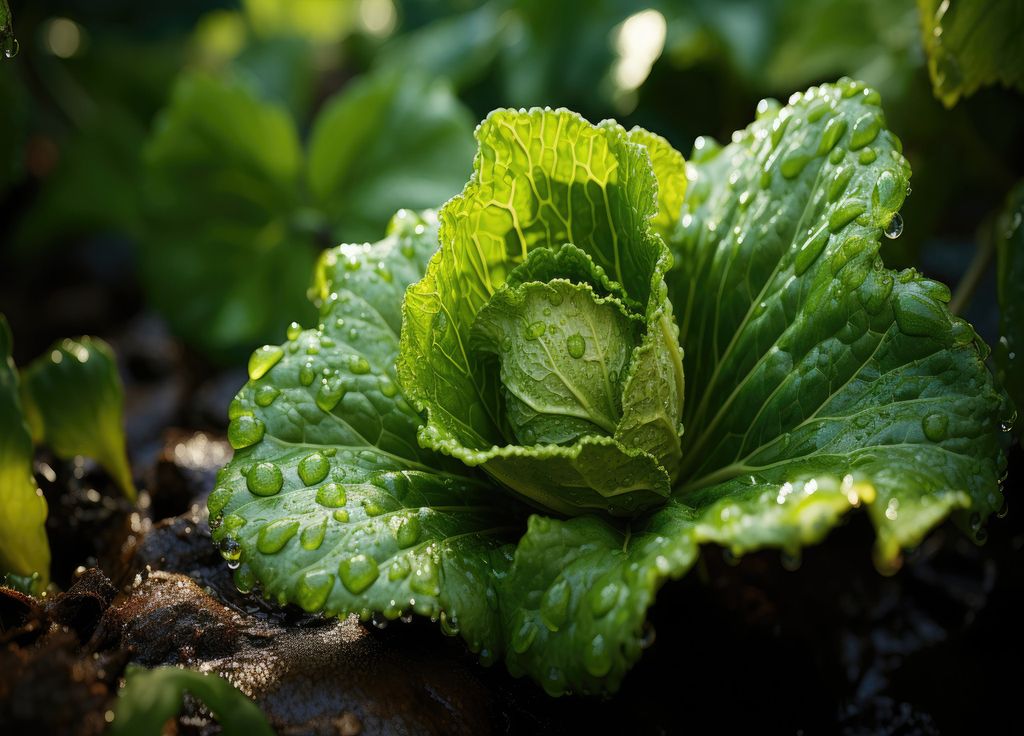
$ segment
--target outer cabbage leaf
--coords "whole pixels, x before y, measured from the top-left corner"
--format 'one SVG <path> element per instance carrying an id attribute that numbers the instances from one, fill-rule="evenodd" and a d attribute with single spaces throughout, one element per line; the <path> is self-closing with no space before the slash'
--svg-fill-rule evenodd
<path id="1" fill-rule="evenodd" d="M 996 2 L 985 0 L 918 0 L 923 43 L 928 57 L 928 66 L 935 96 L 948 108 L 953 107 L 961 96 L 969 96 L 981 87 L 998 83 L 1024 91 L 1024 46 L 1020 43 L 1024 32 L 1024 3 L 1020 0 L 1003 0 Z"/>
<path id="2" fill-rule="evenodd" d="M 49 578 L 50 551 L 45 529 L 47 504 L 34 479 L 32 469 L 33 452 L 31 436 L 23 415 L 19 396 L 18 375 L 11 356 L 12 336 L 5 317 L 0 314 L 0 579 L 5 572 L 24 577 L 39 575 L 37 581 L 40 587 L 45 587 Z"/>
<path id="3" fill-rule="evenodd" d="M 441 210 L 440 246 L 423 279 L 407 291 L 398 371 L 403 388 L 427 419 L 418 437 L 422 444 L 484 469 L 508 488 L 545 508 L 568 514 L 589 508 L 629 516 L 666 498 L 679 458 L 678 441 L 683 377 L 677 333 L 663 279 L 670 262 L 667 249 L 650 224 L 659 217 L 658 176 L 681 178 L 682 158 L 672 156 L 664 140 L 637 130 L 631 136 L 613 122 L 594 126 L 572 112 L 535 109 L 528 111 L 494 111 L 477 129 L 479 148 L 470 183 Z M 597 285 L 621 294 L 643 317 L 645 330 L 637 345 L 632 344 L 614 421 L 605 423 L 601 432 L 566 435 L 566 443 L 535 442 L 510 430 L 510 415 L 518 409 L 505 406 L 507 389 L 494 366 L 493 350 L 474 350 L 473 330 L 487 306 L 498 300 L 526 311 L 506 314 L 508 324 L 520 323 L 528 341 L 546 334 L 579 343 L 589 332 L 590 311 L 554 292 L 544 310 L 521 298 L 507 298 L 510 277 L 519 269 L 564 278 L 589 272 Z M 535 384 L 567 386 L 555 365 L 573 365 L 560 360 L 533 363 Z M 560 259 L 552 254 L 567 245 L 588 264 L 573 263 L 565 275 L 550 270 Z M 645 143 L 655 144 L 656 171 Z M 578 352 L 585 362 L 605 354 Z M 678 199 L 667 195 L 661 202 L 674 203 Z"/>
<path id="4" fill-rule="evenodd" d="M 669 279 L 674 302 L 680 306 L 690 394 L 684 418 L 690 430 L 684 442 L 684 492 L 747 474 L 784 483 L 810 466 L 839 478 L 862 473 L 878 491 L 869 511 L 879 531 L 879 559 L 892 563 L 901 546 L 911 546 L 951 509 L 968 509 L 978 520 L 999 507 L 998 481 L 1003 464 L 998 435 L 1001 401 L 983 361 L 985 356 L 972 327 L 948 312 L 949 289 L 910 271 L 886 271 L 878 254 L 880 237 L 903 203 L 910 173 L 897 139 L 885 129 L 877 93 L 851 80 L 795 95 L 786 109 L 764 105 L 761 118 L 721 151 L 710 145 L 691 171 L 693 182 L 675 242 L 677 265 Z"/>
<path id="5" fill-rule="evenodd" d="M 111 476 L 129 499 L 134 501 L 137 495 L 126 451 L 123 417 L 124 392 L 113 352 L 109 345 L 99 338 L 85 336 L 76 340 L 66 339 L 55 343 L 48 352 L 35 360 L 24 372 L 22 390 L 25 411 L 36 443 L 46 443 L 59 457 L 68 459 L 76 455 L 82 455 L 95 459 Z"/>
<path id="6" fill-rule="evenodd" d="M 221 474 L 209 501 L 214 537 L 243 590 L 259 581 L 266 596 L 330 614 L 379 614 L 393 619 L 407 611 L 444 619 L 449 631 L 460 625 L 465 638 L 486 659 L 500 655 L 501 634 L 495 612 L 497 580 L 508 563 L 501 545 L 521 523 L 521 514 L 501 493 L 461 466 L 418 446 L 415 435 L 421 420 L 397 387 L 394 365 L 398 350 L 401 296 L 408 284 L 419 278 L 436 245 L 437 221 L 432 213 L 417 215 L 404 211 L 395 217 L 387 237 L 374 245 L 340 247 L 324 253 L 311 293 L 320 304 L 320 323 L 316 329 L 289 328 L 289 342 L 257 350 L 250 362 L 250 380 L 232 405 L 229 439 L 238 452 Z"/>

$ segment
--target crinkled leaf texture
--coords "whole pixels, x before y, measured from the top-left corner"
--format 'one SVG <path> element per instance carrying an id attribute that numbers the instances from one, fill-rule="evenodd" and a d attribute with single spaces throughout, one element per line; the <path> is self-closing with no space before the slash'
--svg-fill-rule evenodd
<path id="1" fill-rule="evenodd" d="M 35 360 L 24 371 L 22 385 L 22 401 L 35 441 L 49 446 L 57 456 L 68 459 L 80 454 L 95 459 L 111 476 L 129 499 L 134 501 L 137 494 L 126 449 L 123 413 L 124 391 L 112 348 L 104 341 L 96 337 L 84 336 L 77 339 L 64 339 L 52 345 L 51 349 Z"/>
<path id="2" fill-rule="evenodd" d="M 983 362 L 984 348 L 969 325 L 947 312 L 948 290 L 911 272 L 888 272 L 878 256 L 881 235 L 903 202 L 910 172 L 897 140 L 886 128 L 876 93 L 848 80 L 796 94 L 786 108 L 765 102 L 756 121 L 723 149 L 703 139 L 686 167 L 689 185 L 671 242 L 676 265 L 665 275 L 685 350 L 684 434 L 675 491 L 662 506 L 626 521 L 592 514 L 568 519 L 531 515 L 487 476 L 416 442 L 421 419 L 396 384 L 400 293 L 426 271 L 436 223 L 404 213 L 380 244 L 335 248 L 321 262 L 315 293 L 321 303 L 321 325 L 254 355 L 252 377 L 232 409 L 231 437 L 238 451 L 209 500 L 216 538 L 243 588 L 259 582 L 270 597 L 327 612 L 396 617 L 409 610 L 441 618 L 444 631 L 458 631 L 486 663 L 502 657 L 513 674 L 528 674 L 550 693 L 615 691 L 645 645 L 645 615 L 662 583 L 687 573 L 704 542 L 715 542 L 738 554 L 769 546 L 796 555 L 804 545 L 818 543 L 849 509 L 864 506 L 878 531 L 877 558 L 882 569 L 893 569 L 901 552 L 954 510 L 966 526 L 977 526 L 1000 502 L 1002 401 Z M 586 282 L 606 297 L 629 289 L 611 271 Z M 486 416 L 467 414 L 476 398 L 450 408 L 472 426 L 486 428 Z M 584 270 L 570 250 L 551 255 L 559 268 Z M 421 361 L 455 355 L 439 343 Z M 548 274 L 552 268 L 538 261 L 529 273 Z M 470 279 L 462 297 L 480 297 Z M 661 185 L 667 169 L 655 167 Z"/>
<path id="3" fill-rule="evenodd" d="M 657 228 L 671 219 L 658 208 L 679 205 L 679 195 L 659 196 L 658 171 L 675 178 L 676 192 L 684 180 L 683 160 L 663 140 L 643 131 L 628 132 L 610 121 L 594 126 L 568 110 L 529 110 L 496 110 L 480 125 L 476 134 L 479 146 L 471 181 L 440 211 L 440 246 L 423 276 L 406 294 L 398 372 L 402 387 L 427 419 L 418 437 L 421 444 L 483 469 L 502 484 L 542 508 L 568 515 L 591 509 L 626 516 L 665 502 L 678 467 L 683 374 L 678 335 L 664 277 L 672 261 Z"/>
<path id="4" fill-rule="evenodd" d="M 12 338 L 6 318 L 0 314 L 0 580 L 7 572 L 22 577 L 38 575 L 38 587 L 45 587 L 49 577 L 50 551 L 45 529 L 47 504 L 34 479 L 32 470 L 33 450 L 31 437 L 23 413 L 19 396 L 19 377 L 11 356 Z"/>

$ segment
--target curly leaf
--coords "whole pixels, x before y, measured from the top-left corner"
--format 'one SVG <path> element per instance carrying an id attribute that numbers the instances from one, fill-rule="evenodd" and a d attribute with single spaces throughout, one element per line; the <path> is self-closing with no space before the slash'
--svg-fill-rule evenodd
<path id="1" fill-rule="evenodd" d="M 66 339 L 54 344 L 49 352 L 33 361 L 24 372 L 22 391 L 27 416 L 37 442 L 45 442 L 59 457 L 66 458 L 82 455 L 95 459 L 111 476 L 130 500 L 134 501 L 137 494 L 125 448 L 123 417 L 124 392 L 112 349 L 102 339 L 86 336 L 76 340 Z"/>
<path id="2" fill-rule="evenodd" d="M 45 529 L 47 504 L 33 477 L 32 466 L 33 455 L 32 442 L 23 414 L 19 396 L 18 375 L 11 356 L 12 338 L 6 318 L 0 313 L 0 574 L 11 573 L 23 577 L 38 575 L 37 583 L 42 589 L 47 585 L 50 562 L 50 551 Z"/>
<path id="3" fill-rule="evenodd" d="M 594 509 L 628 516 L 663 500 L 677 468 L 683 373 L 677 335 L 663 278 L 669 264 L 669 252 L 650 224 L 659 215 L 659 173 L 669 187 L 681 167 L 664 141 L 639 130 L 630 135 L 612 122 L 594 126 L 570 111 L 494 111 L 477 129 L 479 148 L 470 183 L 441 210 L 440 247 L 423 278 L 407 290 L 398 373 L 403 387 L 427 419 L 418 437 L 424 445 L 484 469 L 512 491 L 561 514 Z M 600 341 L 588 323 L 612 318 L 588 311 L 562 291 L 580 283 L 620 297 L 642 321 L 643 330 L 629 335 L 621 331 L 598 352 L 586 353 L 587 334 Z M 607 371 L 615 397 L 606 397 L 602 409 L 580 408 L 597 397 L 582 397 L 565 375 L 581 376 L 592 368 L 598 373 L 604 354 L 619 354 Z M 531 353 L 474 341 L 474 333 L 502 331 L 501 342 L 520 337 L 542 349 Z M 550 391 L 573 394 L 574 407 L 524 395 L 525 375 Z M 595 431 L 565 426 L 567 410 Z M 547 306 L 539 303 L 544 281 L 524 282 L 542 274 L 547 281 Z M 496 331 L 495 309 L 507 317 L 504 327 Z M 644 142 L 655 145 L 656 171 Z M 558 341 L 559 355 L 540 355 Z M 510 314 L 512 303 L 531 314 Z M 666 195 L 666 207 L 677 200 Z"/>
<path id="4" fill-rule="evenodd" d="M 1019 0 L 955 0 L 918 0 L 921 22 L 922 39 L 928 58 L 928 67 L 935 95 L 948 108 L 953 107 L 961 96 L 969 96 L 982 87 L 998 83 L 1024 91 L 1024 46 L 1020 43 L 1024 32 L 1024 3 Z"/>

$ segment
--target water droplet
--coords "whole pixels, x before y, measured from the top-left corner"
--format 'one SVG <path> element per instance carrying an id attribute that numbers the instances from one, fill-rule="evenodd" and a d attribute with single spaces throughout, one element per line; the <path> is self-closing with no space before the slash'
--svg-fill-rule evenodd
<path id="1" fill-rule="evenodd" d="M 429 560 L 425 560 L 420 568 L 415 570 L 409 584 L 411 590 L 416 593 L 421 595 L 435 597 L 440 594 L 440 590 L 438 572 L 436 565 Z"/>
<path id="2" fill-rule="evenodd" d="M 396 396 L 398 392 L 398 387 L 387 375 L 381 375 L 378 381 L 381 393 L 388 398 L 392 398 Z"/>
<path id="3" fill-rule="evenodd" d="M 591 609 L 595 618 L 600 618 L 608 614 L 614 607 L 618 601 L 620 592 L 618 584 L 614 582 L 610 582 L 602 586 L 594 589 L 590 594 L 589 599 Z"/>
<path id="4" fill-rule="evenodd" d="M 321 410 L 328 413 L 332 412 L 344 397 L 347 392 L 347 385 L 344 380 L 339 377 L 332 377 L 334 378 L 325 379 L 315 397 L 315 402 Z"/>
<path id="5" fill-rule="evenodd" d="M 317 503 L 328 508 L 339 508 L 345 506 L 347 502 L 347 496 L 344 487 L 336 483 L 331 482 L 318 489 L 316 497 Z"/>
<path id="6" fill-rule="evenodd" d="M 404 517 L 396 517 L 394 532 L 399 547 L 403 549 L 410 547 L 418 542 L 421 534 L 421 526 L 419 517 L 415 515 Z"/>
<path id="7" fill-rule="evenodd" d="M 571 357 L 578 359 L 584 355 L 585 349 L 585 339 L 579 334 L 573 334 L 567 338 L 567 350 Z"/>
<path id="8" fill-rule="evenodd" d="M 365 512 L 369 517 L 374 517 L 379 516 L 386 511 L 385 507 L 375 499 L 367 498 L 362 500 L 362 505 Z"/>
<path id="9" fill-rule="evenodd" d="M 347 523 L 350 517 L 348 511 L 344 509 L 336 509 L 332 514 L 334 519 L 339 522 L 343 523 Z"/>
<path id="10" fill-rule="evenodd" d="M 545 323 L 541 321 L 538 321 L 533 323 L 526 329 L 525 334 L 526 339 L 531 340 L 535 340 L 542 336 L 546 329 Z"/>
<path id="11" fill-rule="evenodd" d="M 796 152 L 786 157 L 782 162 L 780 166 L 780 170 L 784 178 L 788 179 L 792 179 L 798 176 L 804 169 L 811 159 L 809 155 L 804 153 Z"/>
<path id="12" fill-rule="evenodd" d="M 299 374 L 298 372 L 299 381 L 303 386 L 307 386 L 311 385 L 315 377 L 315 372 L 311 362 L 308 362 L 300 367 Z"/>
<path id="13" fill-rule="evenodd" d="M 316 570 L 305 573 L 300 580 L 296 589 L 297 604 L 309 613 L 314 613 L 322 610 L 333 587 L 335 578 L 333 574 L 322 570 Z"/>
<path id="14" fill-rule="evenodd" d="M 882 124 L 881 120 L 878 114 L 874 113 L 867 113 L 858 118 L 854 125 L 851 134 L 849 145 L 850 150 L 857 150 L 867 145 L 875 140 L 881 130 Z"/>
<path id="15" fill-rule="evenodd" d="M 899 238 L 903 231 L 904 227 L 904 222 L 902 217 L 899 213 L 895 213 L 890 221 L 884 230 L 884 235 L 890 239 L 895 239 Z"/>
<path id="16" fill-rule="evenodd" d="M 949 421 L 948 415 L 941 413 L 932 413 L 922 419 L 922 429 L 925 435 L 930 441 L 939 442 L 946 438 Z"/>
<path id="17" fill-rule="evenodd" d="M 339 576 L 344 586 L 353 594 L 360 594 L 370 587 L 380 574 L 377 563 L 373 558 L 363 554 L 358 554 L 339 563 Z"/>
<path id="18" fill-rule="evenodd" d="M 242 548 L 239 542 L 233 537 L 227 536 L 219 543 L 219 550 L 222 557 L 229 563 L 239 561 L 242 553 Z"/>
<path id="19" fill-rule="evenodd" d="M 328 475 L 330 468 L 330 463 L 326 457 L 320 453 L 312 453 L 300 461 L 298 465 L 298 474 L 303 483 L 307 486 L 312 486 L 324 480 Z"/>
<path id="20" fill-rule="evenodd" d="M 322 517 L 319 522 L 310 524 L 303 529 L 300 538 L 300 543 L 303 548 L 310 551 L 318 549 L 322 544 L 325 537 L 327 525 L 327 517 Z"/>
<path id="21" fill-rule="evenodd" d="M 452 637 L 457 636 L 460 630 L 457 619 L 454 615 L 450 615 L 445 611 L 441 611 L 439 618 L 440 627 L 443 634 Z"/>
<path id="22" fill-rule="evenodd" d="M 297 339 L 300 335 L 303 329 L 301 325 L 297 322 L 292 321 L 288 326 L 286 330 L 286 335 L 287 339 L 292 340 Z"/>
<path id="23" fill-rule="evenodd" d="M 894 305 L 894 314 L 898 326 L 904 334 L 915 336 L 922 336 L 943 335 L 948 328 L 949 324 L 948 314 L 940 303 L 920 293 L 908 290 L 898 293 Z"/>
<path id="24" fill-rule="evenodd" d="M 867 165 L 873 163 L 877 157 L 877 152 L 872 148 L 865 148 L 860 153 L 858 159 L 862 165 Z"/>
<path id="25" fill-rule="evenodd" d="M 5 58 L 9 60 L 17 56 L 20 50 L 20 44 L 17 38 L 12 35 L 7 35 L 3 42 L 3 53 Z"/>
<path id="26" fill-rule="evenodd" d="M 611 652 L 602 634 L 597 634 L 584 651 L 583 658 L 584 666 L 589 674 L 595 677 L 603 677 L 608 674 L 612 666 L 612 659 Z"/>
<path id="27" fill-rule="evenodd" d="M 839 117 L 833 117 L 825 125 L 817 151 L 818 155 L 823 155 L 831 152 L 846 131 L 847 125 L 845 118 Z"/>
<path id="28" fill-rule="evenodd" d="M 560 579 L 547 589 L 541 601 L 540 608 L 541 619 L 550 631 L 557 631 L 565 623 L 571 598 L 571 591 L 568 581 L 564 579 Z"/>
<path id="29" fill-rule="evenodd" d="M 250 594 L 256 585 L 256 578 L 255 574 L 249 566 L 240 566 L 234 567 L 229 562 L 228 569 L 235 569 L 233 577 L 233 581 L 237 590 L 244 595 Z"/>
<path id="30" fill-rule="evenodd" d="M 258 406 L 265 407 L 270 406 L 281 392 L 276 387 L 269 385 L 265 385 L 259 387 L 255 393 L 255 401 Z"/>
<path id="31" fill-rule="evenodd" d="M 250 357 L 248 364 L 248 372 L 250 379 L 254 381 L 259 379 L 265 375 L 276 363 L 280 361 L 284 354 L 284 350 L 280 346 L 264 345 L 253 352 Z"/>
<path id="32" fill-rule="evenodd" d="M 265 426 L 263 422 L 251 415 L 246 414 L 238 416 L 231 420 L 228 429 L 228 440 L 232 447 L 237 450 L 254 445 L 261 441 L 265 433 Z"/>
<path id="33" fill-rule="evenodd" d="M 253 466 L 246 475 L 247 487 L 250 492 L 259 496 L 271 496 L 277 494 L 283 486 L 283 476 L 279 467 L 272 462 L 262 462 Z"/>
<path id="34" fill-rule="evenodd" d="M 223 487 L 216 487 L 209 495 L 207 501 L 208 510 L 211 517 L 219 516 L 230 500 L 232 492 L 229 488 Z"/>
<path id="35" fill-rule="evenodd" d="M 536 638 L 538 632 L 538 628 L 534 622 L 524 615 L 520 623 L 513 634 L 513 638 L 511 644 L 513 651 L 518 654 L 524 654 L 530 647 Z"/>
<path id="36" fill-rule="evenodd" d="M 839 231 L 865 211 L 865 207 L 863 203 L 852 200 L 848 200 L 834 208 L 829 217 L 829 229 L 834 233 Z"/>
<path id="37" fill-rule="evenodd" d="M 350 371 L 354 374 L 366 374 L 370 372 L 371 367 L 368 361 L 361 356 L 354 355 L 349 358 L 348 364 Z"/>
<path id="38" fill-rule="evenodd" d="M 275 554 L 283 549 L 286 544 L 298 532 L 299 522 L 293 519 L 283 519 L 269 523 L 260 530 L 257 541 L 257 550 L 263 554 Z"/>
<path id="39" fill-rule="evenodd" d="M 407 557 L 401 557 L 394 560 L 390 566 L 388 572 L 388 577 L 389 581 L 396 581 L 404 579 L 411 573 L 411 566 Z M 411 621 L 411 613 L 410 618 Z"/>

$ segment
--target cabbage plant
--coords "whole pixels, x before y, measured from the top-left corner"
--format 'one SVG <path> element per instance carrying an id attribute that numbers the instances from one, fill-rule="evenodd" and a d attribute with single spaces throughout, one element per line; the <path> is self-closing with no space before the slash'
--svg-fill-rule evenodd
<path id="1" fill-rule="evenodd" d="M 1001 503 L 1003 402 L 984 363 L 988 351 L 968 323 L 949 314 L 949 289 L 914 272 L 886 270 L 879 253 L 884 231 L 894 235 L 911 174 L 897 138 L 886 129 L 878 94 L 849 79 L 794 95 L 787 106 L 763 102 L 756 121 L 724 147 L 700 138 L 689 163 L 659 137 L 606 122 L 594 126 L 568 110 L 496 110 L 479 126 L 473 175 L 463 191 L 436 214 L 400 211 L 378 243 L 340 246 L 323 254 L 310 293 L 320 312 L 316 327 L 291 326 L 284 345 L 262 347 L 250 359 L 250 379 L 230 407 L 229 439 L 237 451 L 210 496 L 211 528 L 238 586 L 311 611 L 385 621 L 414 614 L 435 618 L 447 634 L 460 634 L 484 663 L 502 660 L 514 675 L 530 675 L 550 693 L 614 691 L 649 641 L 645 618 L 660 586 L 692 568 L 702 543 L 715 542 L 736 555 L 771 546 L 791 557 L 820 540 L 852 509 L 863 508 L 877 531 L 876 560 L 883 571 L 895 570 L 901 554 L 950 514 L 974 532 Z"/>

